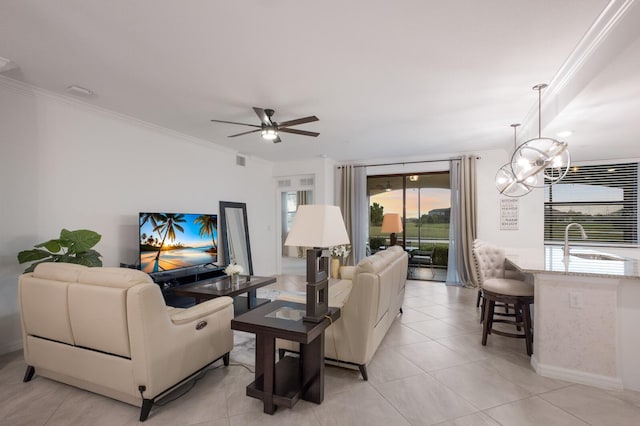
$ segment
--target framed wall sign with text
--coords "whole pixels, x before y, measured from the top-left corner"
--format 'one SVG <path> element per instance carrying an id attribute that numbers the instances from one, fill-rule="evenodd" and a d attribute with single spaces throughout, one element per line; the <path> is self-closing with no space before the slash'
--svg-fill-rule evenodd
<path id="1" fill-rule="evenodd" d="M 501 199 L 500 210 L 500 230 L 518 230 L 519 212 L 519 199 L 512 199 Z"/>

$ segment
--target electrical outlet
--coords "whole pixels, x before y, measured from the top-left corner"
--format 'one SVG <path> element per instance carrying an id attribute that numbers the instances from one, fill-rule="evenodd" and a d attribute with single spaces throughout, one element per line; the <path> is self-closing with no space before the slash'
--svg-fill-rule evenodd
<path id="1" fill-rule="evenodd" d="M 583 297 L 583 293 L 582 292 L 574 291 L 570 291 L 569 294 L 569 303 L 571 308 L 577 308 L 579 309 L 584 307 Z"/>

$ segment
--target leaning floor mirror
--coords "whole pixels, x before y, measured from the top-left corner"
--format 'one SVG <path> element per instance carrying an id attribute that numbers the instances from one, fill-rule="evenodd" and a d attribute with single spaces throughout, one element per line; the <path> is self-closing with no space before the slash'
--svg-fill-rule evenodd
<path id="1" fill-rule="evenodd" d="M 250 244 L 247 218 L 246 207 L 246 203 L 220 201 L 219 205 L 220 211 L 220 232 L 222 240 L 222 246 L 225 265 L 234 262 L 244 268 L 244 274 L 253 275 L 253 271 Z"/>

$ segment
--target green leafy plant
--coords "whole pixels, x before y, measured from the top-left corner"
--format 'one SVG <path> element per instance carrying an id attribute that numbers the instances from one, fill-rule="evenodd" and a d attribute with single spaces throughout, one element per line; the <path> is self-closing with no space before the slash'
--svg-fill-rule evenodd
<path id="1" fill-rule="evenodd" d="M 436 244 L 433 255 L 433 262 L 435 266 L 439 266 L 448 267 L 448 258 L 449 244 Z"/>
<path id="2" fill-rule="evenodd" d="M 35 249 L 20 251 L 17 256 L 19 263 L 34 262 L 24 272 L 32 272 L 38 264 L 48 262 L 59 262 L 79 264 L 92 267 L 102 266 L 101 255 L 100 253 L 92 249 L 101 239 L 101 235 L 93 231 L 84 229 L 72 231 L 62 229 L 59 238 L 35 245 Z"/>

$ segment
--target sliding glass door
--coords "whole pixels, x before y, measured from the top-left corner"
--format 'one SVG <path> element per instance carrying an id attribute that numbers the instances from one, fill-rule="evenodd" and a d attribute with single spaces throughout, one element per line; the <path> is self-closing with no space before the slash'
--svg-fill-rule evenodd
<path id="1" fill-rule="evenodd" d="M 397 235 L 397 244 L 402 246 L 410 254 L 410 277 L 417 279 L 432 279 L 445 281 L 448 256 L 449 222 L 451 205 L 449 171 L 417 174 L 373 176 L 367 178 L 367 183 L 370 205 L 370 234 L 369 246 L 372 253 L 386 248 L 390 244 L 389 234 L 382 232 L 381 226 L 384 215 L 388 213 L 397 213 L 401 215 L 403 224 L 403 231 Z"/>

